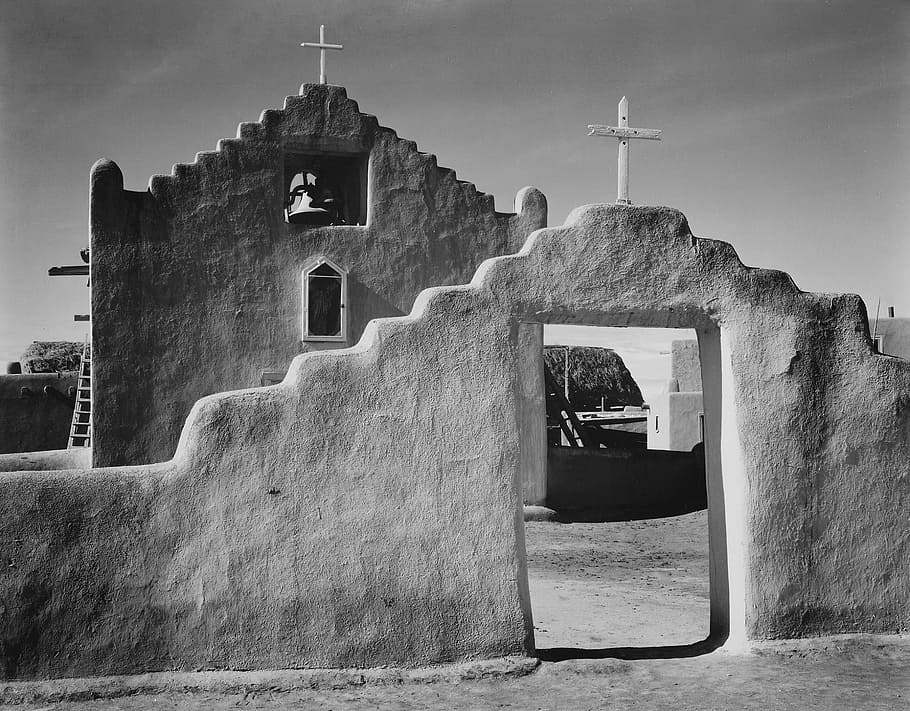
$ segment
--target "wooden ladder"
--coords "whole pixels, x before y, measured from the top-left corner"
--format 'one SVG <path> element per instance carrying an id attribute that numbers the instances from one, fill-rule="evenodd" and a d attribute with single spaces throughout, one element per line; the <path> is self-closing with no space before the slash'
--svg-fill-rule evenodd
<path id="1" fill-rule="evenodd" d="M 86 340 L 82 354 L 76 392 L 76 398 L 69 438 L 68 449 L 79 447 L 91 447 L 91 344 Z"/>
<path id="2" fill-rule="evenodd" d="M 552 418 L 557 420 L 564 436 L 570 447 L 582 447 L 595 448 L 599 446 L 595 439 L 589 434 L 581 424 L 572 406 L 565 397 L 560 387 L 555 381 L 546 368 L 544 368 L 546 391 L 546 400 L 547 414 Z"/>

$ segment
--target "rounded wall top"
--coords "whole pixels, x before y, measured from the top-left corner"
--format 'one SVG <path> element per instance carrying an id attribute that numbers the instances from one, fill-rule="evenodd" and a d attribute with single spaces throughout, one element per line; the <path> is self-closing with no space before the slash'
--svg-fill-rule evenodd
<path id="1" fill-rule="evenodd" d="M 519 214 L 527 212 L 532 212 L 543 217 L 544 227 L 547 219 L 547 200 L 544 194 L 537 187 L 527 186 L 519 190 L 514 201 L 514 211 Z"/>
<path id="2" fill-rule="evenodd" d="M 121 170 L 115 162 L 109 159 L 101 158 L 94 163 L 91 170 L 91 182 L 93 186 L 102 183 L 114 188 L 123 189 L 123 175 Z"/>

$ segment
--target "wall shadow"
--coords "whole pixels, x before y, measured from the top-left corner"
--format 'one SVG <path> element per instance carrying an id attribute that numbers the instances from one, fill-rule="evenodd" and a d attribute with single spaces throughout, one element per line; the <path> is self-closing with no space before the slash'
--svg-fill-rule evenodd
<path id="1" fill-rule="evenodd" d="M 683 645 L 672 645 L 629 647 L 589 648 L 559 647 L 536 649 L 536 655 L 541 661 L 552 662 L 558 662 L 576 659 L 611 659 L 634 660 L 688 658 L 702 656 L 713 652 L 722 646 L 726 640 L 726 635 L 711 636 L 694 643 Z"/>

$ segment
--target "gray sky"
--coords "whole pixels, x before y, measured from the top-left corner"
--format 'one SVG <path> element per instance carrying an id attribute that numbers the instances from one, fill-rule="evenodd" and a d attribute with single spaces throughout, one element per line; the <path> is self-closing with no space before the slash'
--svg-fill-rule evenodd
<path id="1" fill-rule="evenodd" d="M 84 279 L 46 277 L 47 266 L 78 263 L 78 249 L 87 244 L 89 168 L 102 155 L 119 163 L 128 189 L 144 190 L 149 178 L 235 134 L 237 123 L 254 119 L 318 76 L 318 53 L 298 46 L 317 37 L 319 23 L 327 24 L 327 40 L 346 47 L 328 55 L 328 82 L 343 85 L 365 110 L 495 197 L 498 209 L 508 210 L 519 187 L 534 184 L 550 199 L 550 224 L 561 224 L 572 207 L 615 199 L 615 140 L 586 137 L 587 123 L 615 123 L 618 99 L 628 95 L 632 125 L 664 129 L 663 141 L 632 144 L 631 199 L 638 204 L 668 205 L 684 211 L 695 234 L 730 241 L 746 264 L 783 269 L 805 290 L 861 293 L 873 317 L 877 299 L 910 316 L 908 169 L 910 144 L 902 118 L 910 107 L 907 51 L 910 2 L 867 0 L 664 0 L 509 2 L 458 0 L 385 2 L 221 1 L 0 0 L 0 360 L 15 358 L 30 340 L 82 339 L 71 314 L 88 310 Z"/>

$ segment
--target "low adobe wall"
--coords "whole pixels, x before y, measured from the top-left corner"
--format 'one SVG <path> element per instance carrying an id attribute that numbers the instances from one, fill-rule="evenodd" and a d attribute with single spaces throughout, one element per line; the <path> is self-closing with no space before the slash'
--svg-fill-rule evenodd
<path id="1" fill-rule="evenodd" d="M 597 205 L 577 210 L 562 227 L 536 231 L 518 254 L 485 261 L 469 285 L 429 289 L 420 294 L 409 316 L 372 321 L 354 348 L 299 355 L 281 385 L 204 397 L 191 410 L 173 460 L 159 465 L 60 472 L 23 472 L 0 475 L 0 543 L 9 562 L 0 581 L 0 660 L 7 678 L 126 673 L 150 670 L 404 665 L 533 652 L 533 637 L 524 548 L 521 494 L 522 450 L 540 431 L 519 412 L 528 399 L 521 367 L 536 339 L 519 337 L 522 323 L 695 327 L 699 337 L 705 394 L 713 630 L 738 640 L 842 632 L 896 632 L 910 627 L 910 464 L 910 363 L 872 352 L 864 307 L 858 297 L 802 294 L 784 273 L 743 267 L 730 244 L 694 238 L 682 214 L 668 209 Z"/>
<path id="2" fill-rule="evenodd" d="M 70 449 L 63 449 L 0 454 L 0 472 L 43 471 L 52 471 L 68 469 L 80 469 L 91 468 L 91 447 L 75 447 Z"/>
<path id="3" fill-rule="evenodd" d="M 620 521 L 675 516 L 705 509 L 707 505 L 704 453 L 702 447 L 693 452 L 677 452 L 640 449 L 594 449 L 559 447 L 550 447 L 547 456 L 547 482 L 546 505 L 556 510 L 562 519 L 577 521 Z"/>
<path id="4" fill-rule="evenodd" d="M 28 452 L 61 449 L 67 446 L 75 399 L 69 397 L 69 389 L 77 386 L 78 372 L 66 373 L 51 373 L 0 375 L 0 453 Z M 52 388 L 56 394 L 45 394 L 45 388 Z"/>

